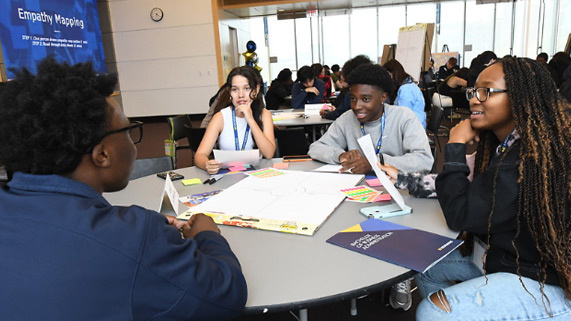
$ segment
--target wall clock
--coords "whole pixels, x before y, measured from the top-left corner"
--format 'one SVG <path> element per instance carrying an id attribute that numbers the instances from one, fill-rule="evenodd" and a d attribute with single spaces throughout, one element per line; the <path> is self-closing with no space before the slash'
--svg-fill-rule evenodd
<path id="1" fill-rule="evenodd" d="M 150 16 L 153 21 L 158 22 L 162 20 L 164 15 L 164 14 L 161 8 L 153 8 L 150 13 Z"/>

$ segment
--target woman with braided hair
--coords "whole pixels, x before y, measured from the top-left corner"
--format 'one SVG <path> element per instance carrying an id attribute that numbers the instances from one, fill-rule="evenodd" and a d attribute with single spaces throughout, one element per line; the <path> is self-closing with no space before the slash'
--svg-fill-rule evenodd
<path id="1" fill-rule="evenodd" d="M 560 97 L 548 71 L 540 64 L 530 59 L 507 57 L 487 68 L 480 74 L 474 88 L 468 88 L 467 95 L 470 101 L 471 118 L 461 122 L 451 130 L 445 153 L 444 170 L 436 178 L 436 193 L 450 229 L 471 232 L 476 238 L 472 257 L 463 257 L 458 250 L 426 272 L 415 277 L 419 292 L 426 299 L 419 304 L 416 320 L 571 320 L 571 246 L 570 189 L 571 157 L 570 104 Z M 473 181 L 468 180 L 470 170 L 466 162 L 466 144 L 479 140 L 475 161 Z M 426 176 L 418 175 L 413 179 L 405 173 L 398 173 L 397 186 L 408 180 L 408 188 L 414 189 L 414 182 L 425 184 L 430 181 Z M 393 177 L 397 178 L 395 167 L 381 167 Z M 450 287 L 455 280 L 462 282 Z"/>

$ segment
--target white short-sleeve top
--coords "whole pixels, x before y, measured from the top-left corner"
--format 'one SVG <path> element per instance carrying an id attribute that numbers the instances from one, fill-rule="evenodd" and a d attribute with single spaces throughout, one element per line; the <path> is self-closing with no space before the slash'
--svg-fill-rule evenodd
<path id="1" fill-rule="evenodd" d="M 220 135 L 218 140 L 219 148 L 222 150 L 236 150 L 234 130 L 233 129 L 232 111 L 232 107 L 226 107 L 220 111 L 223 117 L 224 123 L 224 127 Z M 245 134 L 247 126 L 247 123 L 245 119 L 237 116 L 236 119 L 238 137 L 239 147 L 239 151 L 243 144 Z M 254 140 L 252 134 L 252 130 L 250 129 L 248 136 L 246 145 L 245 149 L 250 150 L 254 148 Z"/>

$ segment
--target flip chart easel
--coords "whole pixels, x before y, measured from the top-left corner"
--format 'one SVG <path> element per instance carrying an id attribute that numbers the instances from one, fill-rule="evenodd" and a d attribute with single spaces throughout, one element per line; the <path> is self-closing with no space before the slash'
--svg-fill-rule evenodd
<path id="1" fill-rule="evenodd" d="M 403 66 L 406 72 L 411 75 L 414 81 L 418 81 L 420 76 L 421 70 L 424 70 L 430 59 L 430 50 L 434 28 L 434 24 L 424 23 L 420 23 L 415 25 L 400 28 L 399 33 L 398 42 L 396 50 L 396 58 Z"/>
<path id="2" fill-rule="evenodd" d="M 396 55 L 396 49 L 397 45 L 395 44 L 387 44 L 383 46 L 383 52 L 381 58 L 379 62 L 383 66 L 388 60 L 395 59 Z"/>

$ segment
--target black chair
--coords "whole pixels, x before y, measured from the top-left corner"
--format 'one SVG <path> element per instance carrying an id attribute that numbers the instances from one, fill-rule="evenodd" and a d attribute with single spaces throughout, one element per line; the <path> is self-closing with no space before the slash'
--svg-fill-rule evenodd
<path id="1" fill-rule="evenodd" d="M 132 180 L 142 177 L 161 172 L 173 170 L 173 164 L 170 156 L 164 156 L 160 157 L 141 159 L 136 159 L 129 179 Z"/>
<path id="2" fill-rule="evenodd" d="M 187 137 L 186 135 L 185 124 L 192 128 L 190 117 L 186 114 L 183 115 L 181 115 L 167 118 L 167 121 L 171 130 L 170 139 L 176 142 L 181 139 Z M 174 153 L 172 156 L 173 167 L 177 168 L 176 167 L 177 152 L 182 149 L 190 149 L 190 146 L 186 145 L 181 145 L 177 144 L 175 148 Z"/>
<path id="3" fill-rule="evenodd" d="M 444 116 L 444 112 L 443 108 L 435 105 L 434 104 L 431 108 L 430 116 L 428 120 L 426 129 L 429 140 L 430 146 L 433 152 L 434 161 L 432 171 L 433 173 L 436 172 L 437 156 L 441 148 L 439 138 L 441 129 L 447 131 L 450 129 L 440 124 Z M 447 136 L 447 132 L 446 134 L 441 136 Z M 431 135 L 433 138 L 432 140 Z"/>
<path id="4" fill-rule="evenodd" d="M 193 153 L 194 154 L 198 148 L 204 136 L 206 129 L 207 128 L 196 128 L 185 124 L 184 126 L 187 138 L 189 143 L 189 147 Z M 192 160 L 194 160 L 194 156 L 193 154 Z"/>
<path id="5" fill-rule="evenodd" d="M 303 155 L 307 154 L 308 150 L 308 145 L 306 137 L 304 127 L 290 127 L 292 128 L 275 129 L 275 134 L 277 141 L 278 153 L 278 157 L 288 156 L 295 155 Z"/>

